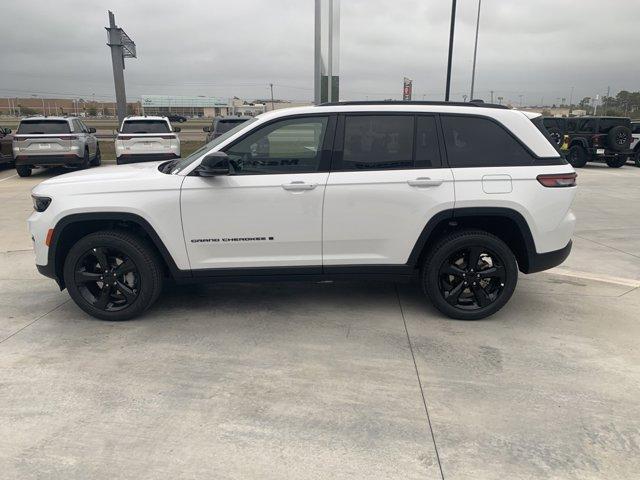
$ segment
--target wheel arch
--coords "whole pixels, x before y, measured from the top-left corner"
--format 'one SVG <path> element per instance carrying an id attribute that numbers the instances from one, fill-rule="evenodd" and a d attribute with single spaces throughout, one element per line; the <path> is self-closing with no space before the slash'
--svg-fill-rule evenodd
<path id="1" fill-rule="evenodd" d="M 517 258 L 519 270 L 525 273 L 530 273 L 535 263 L 534 258 L 536 254 L 535 243 L 529 226 L 523 215 L 513 209 L 502 207 L 470 207 L 468 208 L 452 209 L 440 212 L 430 219 L 423 230 L 412 250 L 407 263 L 415 268 L 419 268 L 429 250 L 443 235 L 463 229 L 479 229 L 489 232 L 504 241 Z"/>
<path id="2" fill-rule="evenodd" d="M 151 224 L 141 216 L 132 213 L 122 212 L 93 212 L 87 213 L 71 214 L 59 220 L 55 226 L 48 253 L 48 271 L 57 282 L 61 289 L 65 287 L 63 275 L 64 262 L 70 249 L 80 238 L 97 231 L 109 229 L 130 231 L 147 240 L 156 250 L 164 264 L 165 273 L 174 278 L 189 276 L 190 272 L 181 271 L 175 263 L 170 253 Z"/>
<path id="3" fill-rule="evenodd" d="M 575 138 L 571 140 L 569 144 L 569 148 L 574 146 L 577 145 L 583 147 L 584 149 L 588 149 L 588 143 L 586 139 L 581 137 L 577 138 Z"/>

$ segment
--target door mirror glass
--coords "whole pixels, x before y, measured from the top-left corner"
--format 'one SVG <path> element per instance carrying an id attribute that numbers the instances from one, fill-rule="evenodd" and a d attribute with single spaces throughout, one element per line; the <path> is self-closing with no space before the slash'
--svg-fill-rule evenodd
<path id="1" fill-rule="evenodd" d="M 173 127 L 173 132 L 175 132 L 176 133 L 181 131 L 181 128 L 179 127 Z"/>
<path id="2" fill-rule="evenodd" d="M 96 128 L 92 127 L 89 128 L 89 133 L 96 133 Z"/>
<path id="3" fill-rule="evenodd" d="M 211 131 L 211 127 L 209 126 L 205 126 L 204 128 L 203 126 L 203 131 L 205 132 L 209 132 Z"/>
<path id="4" fill-rule="evenodd" d="M 211 152 L 203 158 L 199 166 L 194 170 L 198 175 L 204 177 L 220 176 L 229 175 L 231 172 L 229 158 L 225 152 Z"/>

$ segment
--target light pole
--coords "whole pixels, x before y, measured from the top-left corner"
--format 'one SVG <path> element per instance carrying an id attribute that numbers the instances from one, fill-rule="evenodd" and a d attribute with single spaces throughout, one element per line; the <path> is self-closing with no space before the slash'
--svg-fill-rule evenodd
<path id="1" fill-rule="evenodd" d="M 473 100 L 474 90 L 475 77 L 476 63 L 477 54 L 478 38 L 480 17 L 481 5 L 481 0 L 478 0 L 478 5 L 477 20 L 475 38 L 473 61 L 472 74 L 470 96 L 470 100 Z"/>
<path id="2" fill-rule="evenodd" d="M 449 45 L 448 56 L 447 73 L 446 84 L 445 97 L 445 101 L 449 101 L 450 95 L 450 90 L 451 70 L 452 62 L 453 44 L 454 38 L 455 22 L 456 6 L 457 0 L 452 0 L 451 22 L 450 27 Z"/>

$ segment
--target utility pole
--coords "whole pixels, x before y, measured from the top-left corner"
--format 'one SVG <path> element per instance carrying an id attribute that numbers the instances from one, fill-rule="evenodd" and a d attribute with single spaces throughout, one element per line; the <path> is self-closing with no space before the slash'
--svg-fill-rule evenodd
<path id="1" fill-rule="evenodd" d="M 274 109 L 274 100 L 273 87 L 273 83 L 268 84 L 270 85 L 271 96 L 271 100 L 272 112 Z"/>
<path id="2" fill-rule="evenodd" d="M 136 45 L 126 33 L 120 28 L 116 26 L 114 14 L 110 11 L 108 12 L 109 20 L 109 27 L 105 27 L 108 35 L 108 45 L 111 50 L 112 66 L 113 70 L 117 107 L 117 115 L 120 124 L 126 115 L 127 105 L 124 78 L 124 58 L 136 58 Z"/>
<path id="3" fill-rule="evenodd" d="M 523 96 L 524 95 L 520 94 L 518 95 L 520 100 L 519 105 L 521 109 L 523 105 Z"/>
<path id="4" fill-rule="evenodd" d="M 450 88 L 451 72 L 452 62 L 453 44 L 454 38 L 455 22 L 456 6 L 457 0 L 452 0 L 451 22 L 450 26 L 449 47 L 448 54 L 447 73 L 445 95 L 445 101 L 449 102 L 450 94 Z"/>
<path id="5" fill-rule="evenodd" d="M 497 97 L 498 99 L 499 105 L 501 105 L 504 97 L 503 96 L 499 96 Z"/>
<path id="6" fill-rule="evenodd" d="M 489 103 L 493 104 L 494 102 L 494 92 L 492 89 L 490 92 L 491 97 L 489 98 L 491 98 L 491 102 Z"/>
<path id="7" fill-rule="evenodd" d="M 481 5 L 481 0 L 478 0 L 478 5 L 477 20 L 475 38 L 473 61 L 472 74 L 470 96 L 470 100 L 473 100 L 474 90 L 475 76 L 476 64 L 478 41 L 479 28 Z"/>
<path id="8" fill-rule="evenodd" d="M 572 110 L 572 102 L 574 90 L 574 86 L 571 87 L 571 88 L 569 100 L 569 109 L 568 114 L 570 117 Z"/>

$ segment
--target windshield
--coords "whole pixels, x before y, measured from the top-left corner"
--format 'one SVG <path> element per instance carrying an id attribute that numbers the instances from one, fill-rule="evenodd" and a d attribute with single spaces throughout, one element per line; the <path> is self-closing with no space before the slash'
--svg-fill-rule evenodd
<path id="1" fill-rule="evenodd" d="M 167 122 L 160 120 L 127 120 L 123 124 L 121 133 L 134 134 L 157 133 L 171 133 Z"/>
<path id="2" fill-rule="evenodd" d="M 17 131 L 18 134 L 66 134 L 70 133 L 69 123 L 64 120 L 23 120 L 20 124 Z"/>
<path id="3" fill-rule="evenodd" d="M 217 133 L 224 133 L 230 130 L 234 127 L 247 121 L 249 119 L 235 119 L 231 120 L 221 120 L 217 123 L 216 128 Z"/>
<path id="4" fill-rule="evenodd" d="M 232 129 L 219 136 L 195 151 L 192 154 L 185 158 L 176 160 L 171 166 L 170 171 L 171 174 L 178 174 L 193 162 L 205 153 L 213 149 L 241 130 L 258 120 L 255 116 L 254 118 L 245 122 L 238 124 Z"/>

